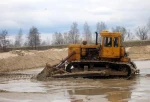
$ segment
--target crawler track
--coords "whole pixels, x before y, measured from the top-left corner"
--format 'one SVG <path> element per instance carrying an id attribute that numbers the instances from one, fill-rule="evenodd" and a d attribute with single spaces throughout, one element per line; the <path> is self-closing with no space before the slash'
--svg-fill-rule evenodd
<path id="1" fill-rule="evenodd" d="M 67 65 L 66 70 L 69 73 L 54 75 L 53 77 L 61 78 L 61 77 L 65 78 L 63 77 L 89 77 L 87 78 L 94 77 L 119 77 L 117 76 L 122 77 L 126 77 L 128 79 L 132 78 L 137 72 L 138 74 L 138 71 L 134 63 L 133 62 L 129 63 L 119 62 L 115 62 L 99 61 L 89 61 L 85 60 L 87 61 L 73 61 Z M 73 66 L 74 68 L 71 67 Z"/>

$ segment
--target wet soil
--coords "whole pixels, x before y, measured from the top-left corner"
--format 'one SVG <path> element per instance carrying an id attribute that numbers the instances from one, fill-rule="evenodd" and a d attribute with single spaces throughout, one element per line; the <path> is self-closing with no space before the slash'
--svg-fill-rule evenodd
<path id="1" fill-rule="evenodd" d="M 75 78 L 55 79 L 51 79 L 48 81 L 37 81 L 36 79 L 30 78 L 32 77 L 39 73 L 43 68 L 35 69 L 31 69 L 22 71 L 18 71 L 0 74 L 0 102 L 149 102 L 150 98 L 150 67 L 149 65 L 150 61 L 135 61 L 135 62 L 137 66 L 140 70 L 140 75 L 135 76 L 135 78 L 131 80 L 122 79 L 87 79 L 79 78 L 73 79 Z"/>

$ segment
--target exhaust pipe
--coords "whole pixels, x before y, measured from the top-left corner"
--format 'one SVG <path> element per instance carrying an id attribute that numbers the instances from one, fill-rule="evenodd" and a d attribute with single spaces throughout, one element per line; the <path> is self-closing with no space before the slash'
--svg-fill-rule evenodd
<path id="1" fill-rule="evenodd" d="M 98 33 L 96 32 L 95 31 L 96 35 L 96 43 L 95 43 L 97 46 L 98 42 Z"/>

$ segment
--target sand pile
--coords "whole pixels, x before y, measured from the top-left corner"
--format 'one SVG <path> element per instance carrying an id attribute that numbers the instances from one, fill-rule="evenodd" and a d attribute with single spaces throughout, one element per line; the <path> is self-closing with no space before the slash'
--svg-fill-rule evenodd
<path id="1" fill-rule="evenodd" d="M 129 52 L 129 57 L 134 60 L 145 60 L 150 59 L 150 45 L 146 46 L 141 46 L 127 47 L 126 50 L 128 54 Z"/>
<path id="2" fill-rule="evenodd" d="M 128 47 L 127 46 L 126 51 L 133 54 L 150 54 L 150 46 L 135 46 L 133 47 Z"/>
<path id="3" fill-rule="evenodd" d="M 0 72 L 9 71 L 20 69 L 36 68 L 40 67 L 44 67 L 47 62 L 51 62 L 55 61 L 55 60 L 60 62 L 61 60 L 67 56 L 67 49 L 49 49 L 51 50 L 39 51 L 13 51 L 6 53 L 1 53 L 0 58 Z"/>

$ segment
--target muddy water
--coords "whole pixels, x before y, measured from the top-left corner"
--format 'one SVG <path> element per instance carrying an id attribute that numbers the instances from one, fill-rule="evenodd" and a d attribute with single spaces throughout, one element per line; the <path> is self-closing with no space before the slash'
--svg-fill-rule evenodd
<path id="1" fill-rule="evenodd" d="M 33 75 L 38 73 L 43 69 L 35 69 L 22 71 L 18 71 L 10 73 L 8 73 L 9 75 L 0 76 L 0 102 L 142 102 L 149 102 L 150 100 L 150 61 L 135 61 L 135 62 L 137 66 L 140 70 L 140 75 L 137 75 L 134 79 L 130 80 L 120 79 L 85 79 L 79 78 L 75 79 L 71 78 L 63 79 L 50 79 L 50 81 L 38 81 L 34 79 L 30 79 Z"/>

